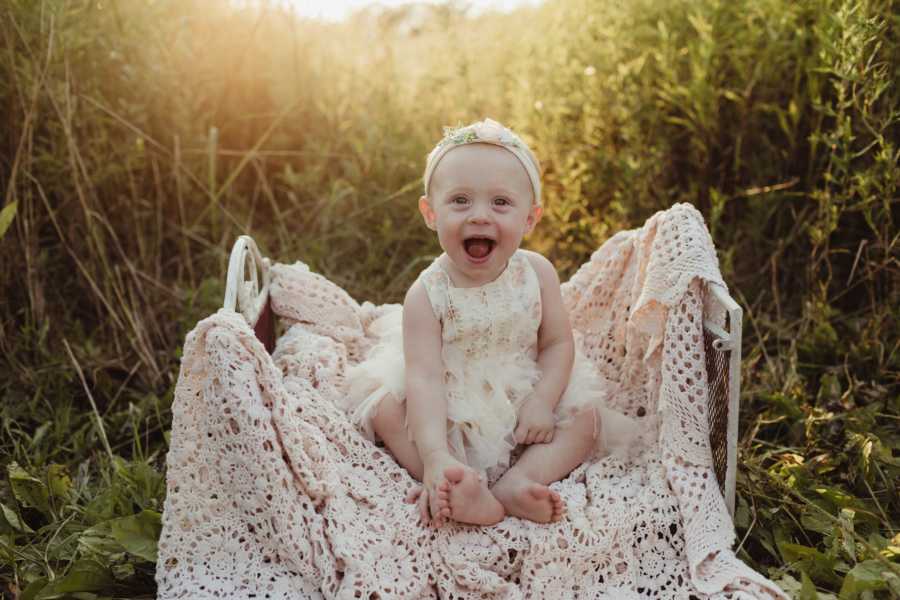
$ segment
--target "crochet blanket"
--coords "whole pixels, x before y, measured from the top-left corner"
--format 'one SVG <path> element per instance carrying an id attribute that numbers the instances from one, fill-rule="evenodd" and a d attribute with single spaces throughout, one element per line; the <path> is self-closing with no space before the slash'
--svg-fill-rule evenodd
<path id="1" fill-rule="evenodd" d="M 376 337 L 367 325 L 393 305 L 358 304 L 336 285 L 300 264 L 273 266 L 272 307 L 289 327 L 270 357 L 241 315 L 224 309 L 199 323 L 187 337 L 173 407 L 174 418 L 167 464 L 167 489 L 156 576 L 159 598 L 484 598 L 488 599 L 563 598 L 787 598 L 777 586 L 739 561 L 731 549 L 735 533 L 713 471 L 708 431 L 706 374 L 702 327 L 704 287 L 723 284 L 713 244 L 699 212 L 684 203 L 652 216 L 642 228 L 617 234 L 602 245 L 562 289 L 580 348 L 618 389 L 611 400 L 619 410 L 642 421 L 645 433 L 624 452 L 590 461 L 553 486 L 565 499 L 568 515 L 558 523 L 538 524 L 511 517 L 492 527 L 452 525 L 435 530 L 419 525 L 415 506 L 402 501 L 414 481 L 384 449 L 363 438 L 334 403 L 343 391 L 345 369 L 365 355 Z"/>

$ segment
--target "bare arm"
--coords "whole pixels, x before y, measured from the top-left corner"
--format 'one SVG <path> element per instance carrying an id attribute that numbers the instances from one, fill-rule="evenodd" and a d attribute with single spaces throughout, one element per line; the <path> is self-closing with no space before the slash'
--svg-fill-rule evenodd
<path id="1" fill-rule="evenodd" d="M 433 313 L 425 287 L 417 280 L 406 294 L 403 310 L 403 333 L 406 381 L 406 395 L 408 424 L 421 459 L 427 463 L 430 456 L 436 452 L 447 452 L 447 409 L 443 380 L 444 372 L 441 351 L 441 325 Z"/>
<path id="2" fill-rule="evenodd" d="M 540 254 L 528 251 L 527 255 L 537 274 L 540 283 L 542 304 L 542 319 L 538 334 L 538 365 L 542 375 L 540 381 L 536 384 L 534 395 L 548 403 L 551 410 L 555 408 L 569 381 L 574 359 L 574 341 L 568 314 L 563 303 L 558 275 L 552 263 Z"/>

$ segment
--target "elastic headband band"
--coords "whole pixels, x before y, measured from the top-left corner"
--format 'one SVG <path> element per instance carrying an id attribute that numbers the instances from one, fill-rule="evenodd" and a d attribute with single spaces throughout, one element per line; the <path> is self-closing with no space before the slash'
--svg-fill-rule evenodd
<path id="1" fill-rule="evenodd" d="M 425 195 L 429 194 L 429 184 L 437 165 L 443 156 L 453 148 L 463 145 L 475 143 L 484 143 L 496 145 L 504 148 L 515 156 L 521 162 L 527 173 L 533 190 L 535 206 L 541 206 L 541 198 L 540 166 L 536 158 L 526 144 L 513 132 L 499 123 L 489 118 L 464 127 L 456 128 L 444 128 L 444 137 L 430 153 L 427 158 L 425 174 L 423 178 Z"/>

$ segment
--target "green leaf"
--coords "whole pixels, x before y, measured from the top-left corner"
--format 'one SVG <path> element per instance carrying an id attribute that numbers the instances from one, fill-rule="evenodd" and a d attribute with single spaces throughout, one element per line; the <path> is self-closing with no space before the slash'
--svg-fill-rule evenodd
<path id="1" fill-rule="evenodd" d="M 801 523 L 804 528 L 824 535 L 834 533 L 834 524 L 832 520 L 827 518 L 821 511 L 814 506 L 807 506 L 801 516 Z"/>
<path id="2" fill-rule="evenodd" d="M 876 591 L 887 587 L 885 572 L 887 571 L 887 567 L 877 560 L 868 560 L 858 564 L 849 571 L 845 577 L 839 593 L 840 600 L 852 600 L 858 597 L 859 594 L 865 591 Z"/>
<path id="3" fill-rule="evenodd" d="M 820 379 L 820 386 L 817 395 L 817 403 L 823 405 L 830 401 L 835 401 L 840 398 L 842 391 L 838 376 L 832 372 L 825 372 Z"/>
<path id="4" fill-rule="evenodd" d="M 19 518 L 15 511 L 0 502 L 0 511 L 2 511 L 2 516 L 6 523 L 17 531 L 25 533 L 35 533 L 32 529 Z"/>
<path id="5" fill-rule="evenodd" d="M 841 532 L 841 540 L 842 546 L 848 558 L 852 561 L 856 562 L 856 549 L 854 535 L 854 521 L 856 513 L 853 509 L 841 509 L 839 520 Z"/>
<path id="6" fill-rule="evenodd" d="M 813 580 L 821 583 L 836 586 L 841 581 L 834 571 L 837 561 L 833 556 L 827 555 L 814 548 L 792 543 L 780 542 L 778 546 L 784 561 L 788 563 L 796 563 L 792 565 L 800 571 L 808 574 Z"/>
<path id="7" fill-rule="evenodd" d="M 891 591 L 896 597 L 900 597 L 900 576 L 892 572 L 885 573 L 886 577 L 886 581 L 888 586 Z"/>
<path id="8" fill-rule="evenodd" d="M 739 495 L 736 510 L 735 508 L 734 522 L 736 527 L 743 529 L 749 528 L 751 522 L 750 509 L 745 499 Z"/>
<path id="9" fill-rule="evenodd" d="M 113 562 L 114 556 L 125 552 L 125 548 L 110 536 L 110 521 L 106 521 L 84 531 L 78 539 L 78 544 L 79 550 L 96 559 L 108 563 Z"/>
<path id="10" fill-rule="evenodd" d="M 876 460 L 895 467 L 900 467 L 900 458 L 894 457 L 891 448 L 880 439 L 873 435 L 871 450 L 871 455 Z"/>
<path id="11" fill-rule="evenodd" d="M 134 563 L 129 562 L 113 565 L 111 568 L 112 573 L 117 580 L 123 580 L 134 576 L 135 572 Z"/>
<path id="12" fill-rule="evenodd" d="M 78 541 L 79 548 L 97 559 L 111 563 L 122 559 L 120 555 L 124 552 L 150 562 L 156 562 L 158 541 L 161 531 L 161 514 L 151 510 L 145 510 L 134 515 L 110 520 L 98 524 L 84 531 Z"/>
<path id="13" fill-rule="evenodd" d="M 0 238 L 1 240 L 11 224 L 16 214 L 17 208 L 17 202 L 13 201 L 6 205 L 0 212 Z"/>
<path id="14" fill-rule="evenodd" d="M 795 597 L 796 600 L 818 600 L 818 594 L 815 586 L 811 578 L 803 571 L 801 571 L 801 577 L 802 585 L 798 593 Z"/>
<path id="15" fill-rule="evenodd" d="M 814 491 L 838 508 L 843 508 L 852 507 L 856 498 L 837 488 L 826 486 L 814 487 Z"/>
<path id="16" fill-rule="evenodd" d="M 78 592 L 91 592 L 100 591 L 110 586 L 114 581 L 111 575 L 107 569 L 95 561 L 82 559 L 75 562 L 71 567 L 66 575 L 51 582 L 36 595 L 35 600 L 54 600 Z"/>
<path id="17" fill-rule="evenodd" d="M 161 531 L 161 514 L 151 510 L 145 510 L 138 514 L 110 521 L 110 531 L 113 538 L 125 548 L 128 552 L 145 560 L 155 563 L 157 559 L 157 544 Z"/>
<path id="18" fill-rule="evenodd" d="M 890 541 L 885 543 L 883 548 L 881 551 L 881 555 L 890 560 L 900 557 L 900 533 L 897 533 Z"/>
<path id="19" fill-rule="evenodd" d="M 22 506 L 36 508 L 45 514 L 49 514 L 49 493 L 47 488 L 43 482 L 39 479 L 34 477 L 16 463 L 12 462 L 7 466 L 8 476 L 15 498 L 20 502 Z"/>
<path id="20" fill-rule="evenodd" d="M 47 469 L 47 481 L 50 492 L 53 496 L 68 501 L 71 496 L 71 492 L 73 485 L 71 478 L 69 476 L 65 466 L 57 464 L 50 464 Z"/>
<path id="21" fill-rule="evenodd" d="M 777 413 L 785 415 L 793 419 L 802 419 L 805 415 L 800 405 L 800 399 L 792 395 L 787 395 L 781 392 L 775 392 L 775 393 L 763 395 L 763 399 L 770 404 Z"/>
<path id="22" fill-rule="evenodd" d="M 34 600 L 36 596 L 48 583 L 48 578 L 44 577 L 40 577 L 27 585 L 18 600 Z"/>

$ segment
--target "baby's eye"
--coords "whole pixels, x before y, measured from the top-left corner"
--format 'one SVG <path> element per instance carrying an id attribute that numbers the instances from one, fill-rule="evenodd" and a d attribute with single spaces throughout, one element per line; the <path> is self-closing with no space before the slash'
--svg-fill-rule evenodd
<path id="1" fill-rule="evenodd" d="M 495 205 L 502 206 L 506 206 L 511 204 L 509 200 L 505 198 L 499 197 L 494 200 Z"/>
<path id="2" fill-rule="evenodd" d="M 461 196 L 456 196 L 458 197 L 454 197 L 451 201 L 452 204 L 464 204 L 468 202 L 468 198 Z"/>

